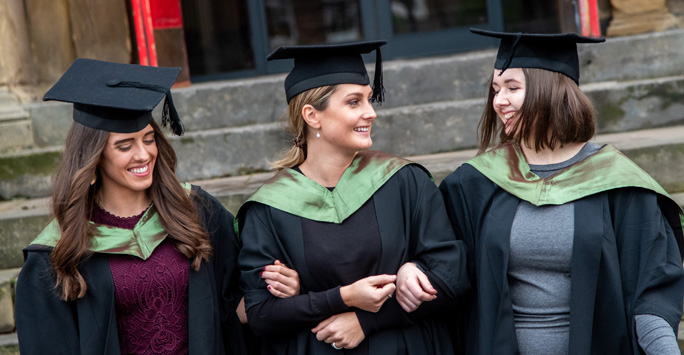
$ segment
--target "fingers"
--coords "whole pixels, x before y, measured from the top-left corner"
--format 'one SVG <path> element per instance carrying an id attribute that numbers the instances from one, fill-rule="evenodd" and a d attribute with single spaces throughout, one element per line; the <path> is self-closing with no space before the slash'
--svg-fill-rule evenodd
<path id="1" fill-rule="evenodd" d="M 298 285 L 297 279 L 289 277 L 277 272 L 265 271 L 261 273 L 261 277 L 268 283 L 269 280 L 275 282 L 282 284 L 283 286 L 293 288 Z"/>
<path id="2" fill-rule="evenodd" d="M 275 260 L 274 264 L 265 266 L 261 276 L 267 284 L 269 290 L 274 296 L 282 298 L 292 297 L 293 296 L 299 294 L 300 288 L 298 273 L 278 260 Z"/>
<path id="3" fill-rule="evenodd" d="M 389 298 L 391 294 L 393 294 L 396 289 L 396 285 L 393 283 L 387 283 L 382 286 L 378 291 L 381 298 Z"/>
<path id="4" fill-rule="evenodd" d="M 277 284 L 276 286 L 272 285 L 269 284 L 267 287 L 268 291 L 274 296 L 280 298 L 288 298 L 293 296 L 292 291 L 291 289 L 285 287 L 284 288 L 282 284 Z"/>
<path id="5" fill-rule="evenodd" d="M 401 297 L 399 293 L 397 296 L 397 301 L 402 308 L 403 309 L 408 313 L 415 311 L 418 308 L 419 304 L 414 303 L 410 301 L 404 297 Z"/>
<path id="6" fill-rule="evenodd" d="M 420 273 L 416 276 L 418 276 L 418 281 L 420 285 L 422 290 L 426 293 L 432 295 L 436 295 L 437 291 L 431 284 L 428 277 L 424 273 Z"/>
<path id="7" fill-rule="evenodd" d="M 401 294 L 404 301 L 412 305 L 419 306 L 422 302 L 426 301 L 430 301 L 436 298 L 436 295 L 430 294 L 424 291 L 417 279 L 413 279 L 405 284 L 406 288 Z"/>
<path id="8" fill-rule="evenodd" d="M 437 291 L 433 288 L 427 277 L 421 273 L 413 282 L 407 283 L 409 290 L 411 295 L 409 297 L 419 302 L 435 300 L 436 296 Z"/>
<path id="9" fill-rule="evenodd" d="M 386 284 L 390 283 L 394 283 L 396 280 L 396 275 L 391 275 L 383 274 L 381 275 L 376 275 L 365 278 L 371 285 L 381 287 Z"/>
<path id="10" fill-rule="evenodd" d="M 335 316 L 332 316 L 322 321 L 315 327 L 312 330 L 313 333 L 318 333 L 325 328 L 331 323 L 332 323 L 335 318 Z"/>
<path id="11" fill-rule="evenodd" d="M 281 274 L 286 277 L 291 278 L 297 278 L 298 274 L 295 270 L 288 267 L 284 264 L 278 260 L 276 260 L 273 265 L 268 265 L 264 267 L 264 271 L 272 272 Z"/>
<path id="12" fill-rule="evenodd" d="M 422 302 L 435 300 L 437 291 L 431 284 L 427 275 L 408 262 L 399 272 L 402 276 L 401 280 L 398 282 L 397 299 L 398 302 L 406 312 L 411 312 L 418 308 Z"/>
<path id="13" fill-rule="evenodd" d="M 312 331 L 316 334 L 317 339 L 328 344 L 335 344 L 336 349 L 341 348 L 351 349 L 357 347 L 360 342 L 365 338 L 364 334 L 357 317 L 354 312 L 348 312 L 335 315 L 318 324 Z"/>
<path id="14" fill-rule="evenodd" d="M 396 296 L 397 301 L 402 307 L 406 312 L 411 312 L 418 308 L 418 307 L 422 302 L 413 293 L 410 286 L 405 282 L 398 290 Z"/>

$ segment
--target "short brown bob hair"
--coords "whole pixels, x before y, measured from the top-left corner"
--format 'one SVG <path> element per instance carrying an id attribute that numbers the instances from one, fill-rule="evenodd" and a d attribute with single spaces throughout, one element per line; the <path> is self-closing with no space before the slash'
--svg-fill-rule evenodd
<path id="1" fill-rule="evenodd" d="M 587 142 L 594 136 L 595 128 L 595 111 L 592 103 L 575 82 L 565 75 L 544 69 L 532 68 L 521 68 L 525 77 L 525 98 L 511 136 L 505 133 L 504 126 L 493 108 L 494 92 L 492 85 L 493 76 L 489 81 L 489 90 L 487 102 L 482 117 L 478 126 L 480 142 L 478 154 L 485 152 L 493 143 L 495 135 L 499 136 L 498 145 L 514 140 L 538 151 L 547 148 L 552 150 L 569 143 Z"/>

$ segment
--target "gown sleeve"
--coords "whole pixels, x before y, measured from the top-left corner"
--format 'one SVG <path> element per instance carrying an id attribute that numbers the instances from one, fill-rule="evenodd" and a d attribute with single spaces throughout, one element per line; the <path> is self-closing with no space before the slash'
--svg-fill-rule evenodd
<path id="1" fill-rule="evenodd" d="M 238 305 L 242 297 L 242 292 L 239 286 L 239 278 L 240 274 L 237 262 L 239 251 L 239 244 L 234 232 L 233 223 L 234 219 L 231 213 L 224 208 L 215 198 L 202 190 L 199 190 L 198 210 L 204 223 L 204 227 L 209 235 L 213 249 L 211 258 L 213 262 L 214 274 L 219 301 L 220 321 L 224 344 L 231 354 L 243 353 L 244 345 L 241 333 L 241 326 L 236 311 Z"/>
<path id="2" fill-rule="evenodd" d="M 408 313 L 401 307 L 394 297 L 386 301 L 377 313 L 368 312 L 363 310 L 356 310 L 355 312 L 366 337 L 380 330 L 390 328 L 407 326 L 422 318 L 426 317 L 441 309 L 452 300 L 450 297 L 446 296 L 448 291 L 440 279 L 435 276 L 432 272 L 426 271 L 425 273 L 433 287 L 438 291 L 438 296 L 435 300 L 428 302 L 423 302 L 415 311 Z"/>
<path id="3" fill-rule="evenodd" d="M 412 203 L 409 254 L 409 259 L 425 271 L 429 271 L 428 277 L 436 278 L 442 282 L 433 283 L 434 287 L 443 288 L 443 292 L 433 301 L 423 304 L 436 306 L 443 302 L 450 302 L 467 291 L 470 287 L 466 269 L 467 249 L 463 241 L 457 238 L 446 210 L 444 201 L 437 186 L 424 174 L 417 174 L 410 177 L 414 179 L 415 189 L 410 189 Z"/>
<path id="4" fill-rule="evenodd" d="M 398 326 L 405 326 L 422 318 L 434 315 L 437 311 L 442 310 L 470 287 L 466 271 L 466 248 L 462 241 L 456 239 L 445 209 L 444 202 L 436 186 L 424 171 L 415 166 L 408 166 L 399 172 L 402 183 L 399 193 L 404 194 L 405 208 L 409 208 L 406 232 L 408 236 L 408 261 L 413 262 L 425 273 L 438 292 L 435 300 L 423 303 L 413 312 L 407 314 L 394 298 L 386 302 L 377 314 L 357 310 L 357 315 L 366 335 L 380 330 Z"/>
<path id="5" fill-rule="evenodd" d="M 414 311 L 407 314 L 394 298 L 387 301 L 378 313 L 356 311 L 365 334 L 368 335 L 376 331 L 393 327 L 409 325 L 413 322 L 435 314 L 449 305 L 470 287 L 466 271 L 466 249 L 464 243 L 456 238 L 447 215 L 442 197 L 434 183 L 421 168 L 409 165 L 398 173 L 403 184 L 400 188 L 400 193 L 404 194 L 405 208 L 409 208 L 407 229 L 408 239 L 408 261 L 413 262 L 425 273 L 433 287 L 438 291 L 436 300 L 424 302 Z"/>
<path id="6" fill-rule="evenodd" d="M 80 353 L 75 303 L 62 301 L 59 297 L 55 288 L 55 279 L 48 252 L 28 251 L 24 265 L 17 280 L 15 310 L 16 324 L 21 354 L 76 354 Z"/>
<path id="7" fill-rule="evenodd" d="M 271 295 L 267 288 L 267 283 L 260 277 L 264 267 L 271 264 L 276 260 L 282 260 L 289 264 L 289 259 L 281 247 L 272 224 L 268 206 L 256 203 L 252 203 L 245 212 L 240 234 L 242 245 L 239 260 L 241 271 L 241 285 L 245 294 L 245 304 L 249 325 L 256 335 L 260 336 L 308 328 L 312 328 L 321 321 L 333 315 L 350 310 L 344 303 L 340 294 L 339 287 L 319 292 L 310 292 L 283 299 Z"/>
<path id="8" fill-rule="evenodd" d="M 471 291 L 475 290 L 476 279 L 475 274 L 476 265 L 475 256 L 477 252 L 477 230 L 489 203 L 497 190 L 494 183 L 483 177 L 475 168 L 465 163 L 443 180 L 439 187 L 446 206 L 447 215 L 455 233 L 457 239 L 463 241 L 467 249 L 466 265 L 468 272 L 468 276 L 472 286 Z"/>
<path id="9" fill-rule="evenodd" d="M 684 299 L 684 272 L 677 242 L 673 230 L 662 213 L 656 194 L 647 190 L 636 189 L 621 189 L 616 191 L 612 209 L 616 211 L 613 215 L 620 259 L 621 276 L 624 288 L 633 295 L 628 300 L 628 316 L 647 314 L 657 316 L 665 320 L 676 334 L 677 328 L 682 315 L 682 306 Z M 632 336 L 636 335 L 634 320 L 631 322 Z"/>

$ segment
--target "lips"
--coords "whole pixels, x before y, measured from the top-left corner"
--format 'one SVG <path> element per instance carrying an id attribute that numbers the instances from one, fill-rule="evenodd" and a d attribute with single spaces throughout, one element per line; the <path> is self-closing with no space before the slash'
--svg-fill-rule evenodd
<path id="1" fill-rule="evenodd" d="M 517 112 L 506 112 L 508 113 L 504 113 L 503 116 L 504 124 L 507 125 L 511 124 L 514 120 L 514 118 Z"/>
<path id="2" fill-rule="evenodd" d="M 132 173 L 137 176 L 146 176 L 149 172 L 149 163 L 142 166 L 140 166 L 128 169 L 128 171 Z"/>

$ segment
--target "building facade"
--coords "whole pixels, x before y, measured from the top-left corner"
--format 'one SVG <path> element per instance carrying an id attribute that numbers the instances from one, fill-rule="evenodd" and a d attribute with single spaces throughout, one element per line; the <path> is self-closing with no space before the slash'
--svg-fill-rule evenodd
<path id="1" fill-rule="evenodd" d="M 0 7 L 0 86 L 5 86 L 22 101 L 34 100 L 59 77 L 75 58 L 83 57 L 127 63 L 183 67 L 178 85 L 217 80 L 250 77 L 283 72 L 290 64 L 265 62 L 265 56 L 280 45 L 322 44 L 386 38 L 390 43 L 382 49 L 385 60 L 433 56 L 491 47 L 494 43 L 483 38 L 474 41 L 467 33 L 470 27 L 498 30 L 532 32 L 581 32 L 589 12 L 587 6 L 597 9 L 593 19 L 601 34 L 612 36 L 670 29 L 679 26 L 676 14 L 681 11 L 683 0 L 561 0 L 549 1 L 517 0 L 470 0 L 458 1 L 430 0 L 163 0 L 4 0 Z"/>

